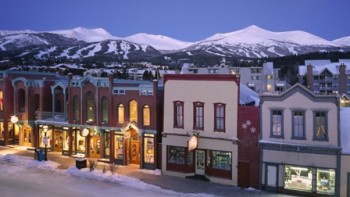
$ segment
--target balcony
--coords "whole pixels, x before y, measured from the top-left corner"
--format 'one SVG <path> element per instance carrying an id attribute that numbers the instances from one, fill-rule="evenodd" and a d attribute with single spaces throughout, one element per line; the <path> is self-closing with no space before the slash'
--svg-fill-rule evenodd
<path id="1" fill-rule="evenodd" d="M 67 119 L 67 114 L 60 112 L 53 112 L 41 111 L 37 111 L 36 110 L 35 115 L 36 120 L 42 120 L 58 122 L 67 122 L 68 118 Z"/>

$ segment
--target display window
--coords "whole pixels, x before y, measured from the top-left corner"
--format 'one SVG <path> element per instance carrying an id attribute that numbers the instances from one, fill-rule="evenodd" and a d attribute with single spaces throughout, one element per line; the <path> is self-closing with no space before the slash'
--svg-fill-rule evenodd
<path id="1" fill-rule="evenodd" d="M 110 156 L 110 133 L 109 131 L 105 131 L 104 134 L 104 147 L 105 149 L 104 154 L 104 158 L 109 158 Z"/>
<path id="2" fill-rule="evenodd" d="M 144 143 L 143 141 L 144 147 L 144 161 L 145 163 L 149 163 L 153 164 L 154 162 L 154 145 L 155 147 L 154 139 L 154 135 L 152 134 L 145 134 L 144 139 Z"/>
<path id="3" fill-rule="evenodd" d="M 211 154 L 212 160 L 212 167 L 213 169 L 224 170 L 231 171 L 232 161 L 231 163 L 232 159 L 231 152 L 221 151 L 210 151 L 213 153 Z"/>
<path id="4" fill-rule="evenodd" d="M 45 133 L 43 128 L 40 128 L 39 133 L 39 147 L 41 148 L 45 148 Z M 50 149 L 52 146 L 52 140 L 53 142 L 52 136 L 53 138 L 52 133 L 52 129 L 48 129 L 46 132 L 47 144 L 46 148 Z"/>
<path id="5" fill-rule="evenodd" d="M 168 146 L 168 163 L 175 164 L 185 164 L 185 147 L 172 146 Z"/>
<path id="6" fill-rule="evenodd" d="M 4 122 L 0 122 L 0 142 L 2 142 L 3 144 L 4 140 L 4 134 L 5 136 L 4 129 Z"/>
<path id="7" fill-rule="evenodd" d="M 319 169 L 318 167 L 317 172 L 317 192 L 320 193 L 334 194 L 335 192 L 335 170 L 333 169 Z"/>
<path id="8" fill-rule="evenodd" d="M 312 168 L 303 167 L 297 166 L 285 165 L 285 181 L 284 188 L 293 190 L 312 191 L 312 180 L 313 176 L 312 172 Z"/>
<path id="9" fill-rule="evenodd" d="M 115 155 L 115 159 L 123 159 L 124 157 L 124 140 L 123 135 L 115 135 L 114 139 L 115 143 L 115 149 L 114 153 Z"/>
<path id="10" fill-rule="evenodd" d="M 81 131 L 78 129 L 76 129 L 74 133 L 73 131 L 73 141 L 74 139 L 73 147 L 73 151 L 77 152 L 78 153 L 85 153 L 86 147 L 86 141 L 85 136 L 84 138 L 81 134 Z"/>
<path id="11" fill-rule="evenodd" d="M 62 133 L 63 143 L 62 141 L 63 145 L 63 151 L 69 151 L 69 140 L 70 142 L 68 131 L 63 131 Z"/>

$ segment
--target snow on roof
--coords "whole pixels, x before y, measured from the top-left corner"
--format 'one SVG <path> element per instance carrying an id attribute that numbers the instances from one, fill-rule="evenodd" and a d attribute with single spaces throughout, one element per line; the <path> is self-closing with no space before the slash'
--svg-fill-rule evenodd
<path id="1" fill-rule="evenodd" d="M 305 60 L 305 65 L 309 65 L 310 64 L 314 66 L 315 66 L 323 65 L 328 64 L 332 62 L 329 60 Z"/>
<path id="2" fill-rule="evenodd" d="M 248 104 L 254 102 L 255 102 L 254 106 L 259 106 L 260 101 L 259 94 L 251 89 L 245 85 L 244 84 L 240 84 L 240 104 L 243 105 Z"/>
<path id="3" fill-rule="evenodd" d="M 344 62 L 339 62 L 323 64 L 324 65 L 317 63 L 319 64 L 311 64 L 313 67 L 313 74 L 319 74 L 325 70 L 326 69 L 332 73 L 333 75 L 339 74 L 339 67 L 342 63 L 343 64 L 347 67 L 346 70 L 348 70 L 350 69 L 350 61 L 342 61 Z M 307 71 L 307 65 L 309 65 L 310 64 L 307 64 L 299 66 L 299 74 L 301 75 L 305 75 Z M 346 71 L 348 72 L 350 71 Z"/>
<path id="4" fill-rule="evenodd" d="M 342 153 L 349 154 L 350 154 L 350 123 L 349 119 L 350 115 L 350 107 L 341 107 L 340 112 L 340 127 L 341 139 Z"/>

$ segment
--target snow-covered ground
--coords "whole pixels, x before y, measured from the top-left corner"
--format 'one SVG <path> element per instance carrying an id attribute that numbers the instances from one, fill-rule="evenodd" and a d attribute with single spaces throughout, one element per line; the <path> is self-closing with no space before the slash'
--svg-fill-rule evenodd
<path id="1" fill-rule="evenodd" d="M 12 150 L 10 149 L 6 152 L 1 150 L 0 161 L 0 180 L 6 180 L 6 177 L 11 177 L 11 180 L 16 184 L 8 184 L 18 188 L 18 185 L 28 184 L 25 180 L 24 183 L 22 179 L 26 180 L 31 179 L 42 188 L 47 188 L 47 190 L 40 190 L 39 192 L 36 186 L 25 186 L 26 191 L 25 192 L 21 189 L 26 195 L 33 196 L 40 194 L 42 195 L 54 193 L 64 196 L 69 196 L 80 191 L 85 192 L 89 191 L 89 196 L 111 196 L 117 194 L 120 196 L 156 196 L 185 196 L 194 197 L 198 196 L 211 197 L 215 195 L 201 193 L 197 194 L 191 194 L 181 193 L 169 190 L 163 189 L 157 186 L 146 183 L 138 179 L 115 173 L 114 175 L 109 171 L 104 172 L 101 170 L 97 170 L 91 171 L 87 168 L 79 169 L 75 167 L 70 167 L 66 170 L 60 170 L 56 168 L 60 165 L 58 163 L 50 161 L 38 161 L 26 156 L 21 156 L 13 154 L 9 154 Z M 101 192 L 101 183 L 112 184 L 115 186 Z M 142 170 L 143 173 L 150 173 L 156 175 L 160 175 L 160 170 Z M 54 187 L 52 186 L 54 182 L 60 182 Z M 10 192 L 14 192 L 12 188 L 6 188 Z M 72 181 L 77 178 L 81 179 L 78 181 Z M 64 188 L 70 188 L 66 192 Z M 1 185 L 7 184 L 4 181 Z M 95 181 L 87 181 L 85 180 L 97 180 Z M 39 168 L 42 171 L 38 173 Z M 55 173 L 54 177 L 51 173 Z M 27 173 L 29 168 L 30 173 Z M 82 178 L 86 181 L 81 181 Z M 17 178 L 16 181 L 12 179 Z M 94 183 L 99 182 L 98 185 Z"/>

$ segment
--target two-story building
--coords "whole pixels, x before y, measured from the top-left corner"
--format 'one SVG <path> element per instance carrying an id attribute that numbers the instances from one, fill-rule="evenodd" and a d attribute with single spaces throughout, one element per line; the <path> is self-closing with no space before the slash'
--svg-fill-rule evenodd
<path id="1" fill-rule="evenodd" d="M 339 196 L 340 180 L 340 165 L 341 153 L 339 125 L 339 103 L 338 98 L 334 95 L 317 95 L 298 83 L 281 94 L 277 95 L 261 95 L 261 119 L 260 158 L 260 187 L 272 191 L 276 191 L 300 195 L 315 196 Z"/>
<path id="2" fill-rule="evenodd" d="M 184 177 L 201 177 L 209 179 L 210 181 L 232 185 L 237 185 L 238 145 L 237 130 L 238 124 L 239 88 L 239 75 L 210 75 L 183 74 L 181 75 L 165 75 L 164 80 L 164 129 L 162 135 L 162 174 Z"/>

